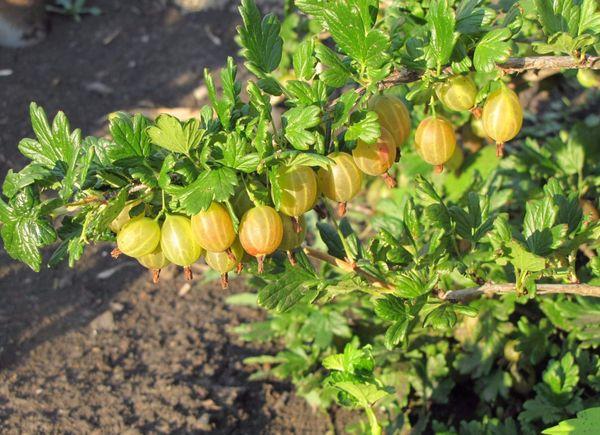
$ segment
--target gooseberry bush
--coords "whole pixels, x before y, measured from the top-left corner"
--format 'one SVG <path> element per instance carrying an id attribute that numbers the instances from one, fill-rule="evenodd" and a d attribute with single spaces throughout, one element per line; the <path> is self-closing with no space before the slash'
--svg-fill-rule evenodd
<path id="1" fill-rule="evenodd" d="M 228 273 L 246 271 L 257 293 L 235 294 L 228 303 L 258 305 L 270 311 L 267 320 L 236 328 L 243 340 L 278 342 L 283 351 L 247 359 L 258 368 L 254 378 L 291 379 L 299 394 L 322 411 L 335 404 L 364 410 L 366 420 L 346 429 L 360 432 L 513 433 L 536 433 L 573 416 L 548 434 L 597 423 L 600 388 L 600 263 L 599 259 L 600 119 L 598 110 L 600 15 L 595 0 L 461 1 L 287 0 L 283 17 L 262 14 L 252 0 L 242 0 L 238 38 L 246 71 L 242 81 L 232 57 L 220 74 L 220 93 L 209 70 L 204 73 L 211 104 L 201 108 L 199 119 L 180 120 L 165 113 L 153 121 L 139 114 L 111 113 L 108 137 L 83 137 L 60 111 L 50 123 L 43 109 L 32 102 L 30 112 L 35 138 L 22 139 L 18 148 L 32 163 L 6 175 L 0 201 L 1 234 L 6 252 L 36 271 L 65 261 L 73 268 L 90 243 L 117 242 L 112 256 L 133 256 L 158 279 L 161 268 L 180 266 L 191 280 L 193 265 L 202 259 L 228 283 Z"/>

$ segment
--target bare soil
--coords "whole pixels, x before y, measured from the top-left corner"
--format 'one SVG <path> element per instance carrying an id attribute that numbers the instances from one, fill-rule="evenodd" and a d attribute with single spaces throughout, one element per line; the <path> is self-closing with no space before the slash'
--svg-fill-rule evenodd
<path id="1" fill-rule="evenodd" d="M 332 417 L 311 410 L 303 399 L 295 396 L 289 383 L 248 381 L 251 370 L 242 363 L 243 358 L 277 349 L 252 347 L 236 338 L 230 329 L 239 323 L 260 320 L 265 314 L 255 309 L 226 306 L 225 296 L 244 290 L 242 281 L 234 281 L 229 291 L 222 291 L 217 284 L 196 285 L 183 296 L 177 295 L 184 283 L 181 274 L 171 269 L 156 287 L 141 268 L 124 258 L 115 263 L 108 254 L 110 246 L 96 246 L 89 249 L 76 269 L 61 268 L 36 274 L 12 260 L 0 249 L 0 433 L 322 433 L 340 423 L 333 412 Z M 89 135 L 102 130 L 107 112 L 137 107 L 196 107 L 203 96 L 199 91 L 204 67 L 216 69 L 224 64 L 226 55 L 235 55 L 238 49 L 233 40 L 239 17 L 229 8 L 186 14 L 160 0 L 96 0 L 89 3 L 102 9 L 101 17 L 85 16 L 81 23 L 65 17 L 51 15 L 51 32 L 41 45 L 18 50 L 0 49 L 0 70 L 10 70 L 13 74 L 0 76 L 0 174 L 26 164 L 16 147 L 20 138 L 33 135 L 28 118 L 28 103 L 35 100 L 52 114 L 63 109 L 76 127 Z M 98 274 L 116 266 L 121 265 L 108 279 L 100 279 Z"/>

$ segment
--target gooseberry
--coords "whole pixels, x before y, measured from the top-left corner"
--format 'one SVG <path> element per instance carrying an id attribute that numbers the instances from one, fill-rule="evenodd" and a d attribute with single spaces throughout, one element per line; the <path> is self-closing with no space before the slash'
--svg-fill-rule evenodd
<path id="1" fill-rule="evenodd" d="M 394 143 L 399 147 L 408 139 L 410 133 L 411 123 L 409 112 L 403 102 L 397 97 L 390 95 L 376 95 L 369 100 L 369 108 L 373 111 L 377 113 L 381 127 L 387 129 L 394 139 Z"/>
<path id="2" fill-rule="evenodd" d="M 240 265 L 244 255 L 244 250 L 237 239 L 231 246 L 230 253 L 224 252 L 213 252 L 207 251 L 205 258 L 207 265 L 221 274 L 221 284 L 225 290 L 228 286 L 228 273 Z"/>
<path id="3" fill-rule="evenodd" d="M 203 249 L 214 252 L 221 252 L 227 250 L 235 240 L 236 236 L 232 220 L 226 208 L 222 205 L 216 202 L 212 202 L 207 210 L 198 213 L 191 218 L 192 229 L 196 240 Z"/>
<path id="4" fill-rule="evenodd" d="M 292 265 L 296 265 L 296 260 L 293 253 L 293 250 L 299 247 L 305 239 L 306 235 L 306 225 L 304 216 L 300 216 L 296 222 L 288 216 L 281 214 L 281 218 L 283 226 L 283 235 L 282 240 L 279 246 L 279 249 L 286 252 L 289 260 Z"/>
<path id="5" fill-rule="evenodd" d="M 281 190 L 281 197 L 279 211 L 289 216 L 296 217 L 300 216 L 312 208 L 315 202 L 317 195 L 317 179 L 315 173 L 310 167 L 304 166 L 289 167 L 287 166 L 280 166 L 277 170 L 277 178 L 279 186 Z"/>
<path id="6" fill-rule="evenodd" d="M 449 78 L 438 86 L 436 89 L 436 93 L 441 102 L 450 110 L 459 111 L 463 111 L 471 109 L 475 104 L 477 93 L 477 88 L 470 76 L 458 75 Z"/>
<path id="7" fill-rule="evenodd" d="M 454 152 L 449 160 L 445 163 L 445 167 L 450 171 L 458 171 L 462 165 L 464 161 L 464 152 L 460 146 L 456 146 Z"/>
<path id="8" fill-rule="evenodd" d="M 117 252 L 112 255 L 116 257 L 120 253 L 136 258 L 138 258 L 151 253 L 156 249 L 159 244 L 161 236 L 161 229 L 157 221 L 148 217 L 142 217 L 138 219 L 131 220 L 123 226 L 117 235 Z"/>
<path id="9" fill-rule="evenodd" d="M 496 142 L 497 146 L 497 154 L 499 157 L 503 155 L 504 143 L 517 135 L 521 128 L 523 120 L 523 112 L 517 94 L 502 84 L 501 88 L 491 93 L 487 99 L 483 109 L 482 117 L 483 127 L 486 134 Z"/>
<path id="10" fill-rule="evenodd" d="M 126 205 L 117 216 L 109 225 L 109 227 L 116 235 L 123 227 L 123 226 L 131 220 L 130 211 L 141 202 L 138 200 Z M 141 217 L 143 217 L 143 213 L 138 215 L 133 218 L 134 219 Z"/>
<path id="11" fill-rule="evenodd" d="M 428 163 L 435 166 L 438 172 L 443 171 L 443 164 L 451 158 L 454 152 L 456 145 L 456 136 L 452 124 L 444 118 L 437 116 L 431 116 L 421 121 L 415 133 L 415 141 L 416 149 L 420 156 Z"/>
<path id="12" fill-rule="evenodd" d="M 600 75 L 594 71 L 589 69 L 579 69 L 577 73 L 577 79 L 582 86 L 586 88 L 600 88 Z"/>
<path id="13" fill-rule="evenodd" d="M 254 202 L 252 200 L 248 191 L 253 192 L 263 192 L 267 189 L 264 184 L 257 180 L 250 180 L 245 183 L 237 192 L 234 197 L 232 201 L 232 206 L 235 213 L 238 218 L 241 218 L 247 211 L 255 206 Z"/>
<path id="14" fill-rule="evenodd" d="M 325 168 L 320 168 L 317 174 L 319 188 L 323 195 L 332 200 L 340 203 L 339 211 L 341 215 L 345 214 L 345 203 L 350 200 L 360 191 L 362 183 L 362 174 L 351 155 L 343 152 L 333 152 L 328 157 L 336 163 Z"/>
<path id="15" fill-rule="evenodd" d="M 263 269 L 264 257 L 274 252 L 280 245 L 283 235 L 283 225 L 280 216 L 275 209 L 269 206 L 261 205 L 253 208 L 247 211 L 242 218 L 239 227 L 239 240 L 244 250 L 249 254 L 257 258 L 259 266 L 259 274 Z"/>
<path id="16" fill-rule="evenodd" d="M 159 246 L 151 253 L 138 258 L 138 262 L 143 266 L 150 270 L 153 276 L 153 282 L 158 284 L 161 269 L 169 265 L 170 261 L 165 257 L 159 243 Z"/>
<path id="17" fill-rule="evenodd" d="M 185 216 L 167 214 L 161 230 L 161 247 L 164 254 L 167 259 L 174 264 L 184 267 L 185 275 L 186 279 L 192 279 L 192 274 L 190 266 L 199 259 L 203 252 L 202 248 L 197 242 L 194 236 L 190 219 Z"/>
<path id="18" fill-rule="evenodd" d="M 375 143 L 369 144 L 361 140 L 357 140 L 357 145 L 352 152 L 352 155 L 356 164 L 361 171 L 369 175 L 376 176 L 386 174 L 388 177 L 384 177 L 390 186 L 394 188 L 395 182 L 387 173 L 395 161 L 397 152 L 397 148 L 392 136 L 385 127 L 381 127 L 381 134 Z"/>

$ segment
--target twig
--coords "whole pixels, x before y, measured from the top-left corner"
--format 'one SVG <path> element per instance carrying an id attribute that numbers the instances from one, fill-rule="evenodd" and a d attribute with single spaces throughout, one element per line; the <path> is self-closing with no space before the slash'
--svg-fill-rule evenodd
<path id="1" fill-rule="evenodd" d="M 489 297 L 495 294 L 502 294 L 513 293 L 516 289 L 515 283 L 496 284 L 486 283 L 483 286 L 450 291 L 440 295 L 440 299 L 456 302 L 467 302 L 484 295 Z M 537 284 L 537 294 L 572 294 L 593 297 L 600 297 L 600 287 L 586 284 Z"/>
<path id="2" fill-rule="evenodd" d="M 381 293 L 390 293 L 396 290 L 393 285 L 374 276 L 357 266 L 329 254 L 312 248 L 306 247 L 304 251 L 306 255 L 333 265 L 346 272 L 353 273 L 364 278 L 372 285 L 381 290 Z M 452 302 L 468 302 L 479 297 L 484 296 L 490 297 L 496 294 L 504 294 L 516 292 L 516 283 L 497 284 L 487 283 L 482 286 L 450 291 L 438 295 L 440 299 Z M 543 295 L 548 294 L 571 294 L 592 297 L 600 297 L 600 286 L 594 286 L 586 284 L 537 284 L 537 294 Z"/>
<path id="3" fill-rule="evenodd" d="M 348 262 L 321 251 L 312 248 L 306 247 L 304 251 L 306 255 L 333 265 L 341 269 L 346 272 L 354 273 L 357 275 L 362 277 L 375 287 L 384 290 L 384 294 L 396 289 L 390 284 L 381 280 L 360 268 Z"/>
<path id="4" fill-rule="evenodd" d="M 587 56 L 581 60 L 568 56 L 535 56 L 533 57 L 509 58 L 506 62 L 496 65 L 499 69 L 507 73 L 515 73 L 530 70 L 548 70 L 571 69 L 600 69 L 600 56 Z M 421 78 L 423 71 L 419 71 L 411 70 L 403 67 L 394 71 L 384 80 L 380 83 L 380 88 L 386 89 L 400 83 L 408 83 L 416 81 Z M 447 73 L 452 72 L 449 67 L 443 71 Z"/>

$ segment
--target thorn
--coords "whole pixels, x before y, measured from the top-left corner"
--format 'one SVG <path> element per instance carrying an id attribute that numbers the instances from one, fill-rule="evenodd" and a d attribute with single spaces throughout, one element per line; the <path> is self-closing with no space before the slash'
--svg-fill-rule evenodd
<path id="1" fill-rule="evenodd" d="M 112 250 L 110 254 L 112 258 L 117 259 L 122 253 L 122 251 L 118 248 L 116 248 Z"/>
<path id="2" fill-rule="evenodd" d="M 288 250 L 287 252 L 286 250 L 287 256 L 289 261 L 292 266 L 296 266 L 297 264 L 297 260 L 296 260 L 294 252 L 290 250 Z"/>
<path id="3" fill-rule="evenodd" d="M 504 156 L 504 143 L 499 142 L 499 143 L 496 144 L 496 156 L 500 158 Z"/>
<path id="4" fill-rule="evenodd" d="M 237 265 L 236 270 L 236 272 L 239 276 L 243 270 L 244 267 L 242 262 L 239 262 Z"/>
<path id="5" fill-rule="evenodd" d="M 185 266 L 184 269 L 184 276 L 186 280 L 192 280 L 193 278 L 193 274 L 192 270 L 190 266 Z"/>
<path id="6" fill-rule="evenodd" d="M 237 259 L 231 248 L 227 248 L 225 252 L 226 253 L 228 258 L 233 261 L 237 261 Z"/>
<path id="7" fill-rule="evenodd" d="M 444 168 L 443 164 L 441 165 L 436 165 L 434 169 L 434 171 L 435 173 L 440 174 L 443 172 Z"/>
<path id="8" fill-rule="evenodd" d="M 345 202 L 342 202 L 338 203 L 338 215 L 341 217 L 345 216 L 347 209 L 347 203 Z"/>
<path id="9" fill-rule="evenodd" d="M 228 289 L 229 285 L 228 275 L 229 274 L 225 273 L 221 275 L 221 286 L 223 290 Z"/>
<path id="10" fill-rule="evenodd" d="M 261 274 L 264 272 L 264 267 L 265 255 L 260 255 L 255 258 L 257 258 L 258 266 L 258 273 Z"/>
<path id="11" fill-rule="evenodd" d="M 160 274 L 161 270 L 159 269 L 153 269 L 151 270 L 152 276 L 152 280 L 154 284 L 156 284 L 158 283 L 160 278 Z"/>
<path id="12" fill-rule="evenodd" d="M 384 180 L 386 184 L 389 188 L 393 188 L 396 187 L 397 184 L 395 179 L 387 172 L 385 172 L 385 173 L 381 175 Z"/>

